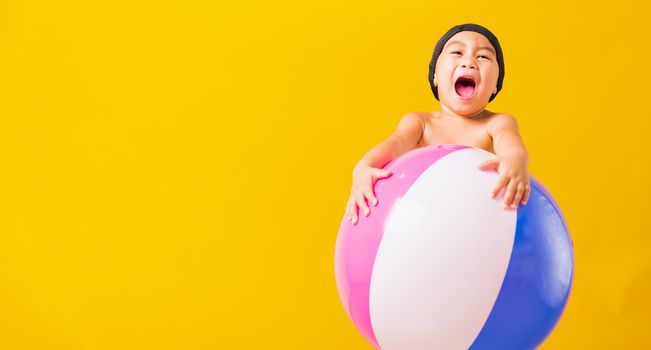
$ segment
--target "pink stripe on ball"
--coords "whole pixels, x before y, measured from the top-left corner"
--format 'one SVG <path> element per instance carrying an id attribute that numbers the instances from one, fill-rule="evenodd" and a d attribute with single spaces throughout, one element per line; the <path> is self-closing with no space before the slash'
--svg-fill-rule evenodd
<path id="1" fill-rule="evenodd" d="M 418 177 L 432 164 L 446 155 L 458 150 L 471 147 L 459 145 L 440 145 L 423 147 L 409 152 L 408 162 L 404 155 L 393 160 L 383 168 L 394 173 L 390 177 L 378 180 L 373 188 L 378 200 L 377 206 L 369 205 L 371 212 L 367 218 L 360 210 L 358 222 L 354 225 L 344 217 L 340 226 L 335 251 L 335 275 L 339 296 L 348 315 L 362 335 L 376 348 L 380 348 L 372 328 L 369 309 L 369 302 L 370 282 L 376 255 L 386 227 L 390 209 L 394 206 L 395 202 L 404 195 Z"/>

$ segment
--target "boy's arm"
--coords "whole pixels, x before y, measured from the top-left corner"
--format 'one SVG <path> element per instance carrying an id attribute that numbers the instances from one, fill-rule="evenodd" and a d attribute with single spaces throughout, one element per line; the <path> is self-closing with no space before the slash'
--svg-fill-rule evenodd
<path id="1" fill-rule="evenodd" d="M 488 132 L 493 140 L 493 148 L 498 156 L 509 156 L 511 155 L 519 157 L 528 164 L 528 154 L 522 139 L 519 133 L 517 121 L 513 116 L 506 114 L 496 115 L 488 126 Z"/>
<path id="2" fill-rule="evenodd" d="M 382 168 L 393 159 L 411 150 L 415 149 L 423 133 L 424 128 L 424 124 L 422 116 L 415 112 L 410 112 L 403 116 L 399 122 L 397 127 L 394 133 L 366 153 L 356 166 L 368 166 L 378 168 Z"/>
<path id="3" fill-rule="evenodd" d="M 357 208 L 363 210 L 365 216 L 370 213 L 366 201 L 368 200 L 377 206 L 377 200 L 372 190 L 374 182 L 374 178 L 380 178 L 389 175 L 387 171 L 374 169 L 375 168 L 382 168 L 393 159 L 406 152 L 415 148 L 422 135 L 424 126 L 423 119 L 419 113 L 409 113 L 402 117 L 395 132 L 387 138 L 367 152 L 363 157 L 355 166 L 353 170 L 353 184 L 351 192 L 351 196 L 347 204 L 346 213 L 347 217 L 353 224 L 357 224 Z"/>
<path id="4" fill-rule="evenodd" d="M 495 116 L 488 126 L 488 132 L 493 140 L 493 147 L 497 156 L 479 165 L 481 170 L 496 169 L 501 176 L 491 194 L 493 198 L 500 192 L 503 187 L 506 187 L 503 206 L 505 208 L 516 209 L 519 202 L 524 206 L 527 202 L 530 192 L 530 181 L 527 168 L 528 164 L 528 154 L 523 141 L 519 134 L 517 121 L 513 116 L 506 114 L 501 114 Z"/>

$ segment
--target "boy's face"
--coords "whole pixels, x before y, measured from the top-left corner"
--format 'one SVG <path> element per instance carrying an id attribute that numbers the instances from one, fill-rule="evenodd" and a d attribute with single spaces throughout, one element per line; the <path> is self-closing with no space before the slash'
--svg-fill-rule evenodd
<path id="1" fill-rule="evenodd" d="M 497 92 L 497 82 L 499 74 L 499 68 L 494 48 L 487 38 L 481 34 L 471 31 L 462 31 L 451 37 L 446 43 L 436 63 L 434 83 L 437 87 L 439 100 L 458 115 L 469 115 L 485 108 L 491 95 Z"/>

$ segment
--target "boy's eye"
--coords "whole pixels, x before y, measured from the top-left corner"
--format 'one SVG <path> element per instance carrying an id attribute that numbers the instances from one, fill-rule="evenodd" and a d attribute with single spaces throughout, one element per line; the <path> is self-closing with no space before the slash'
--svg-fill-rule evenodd
<path id="1" fill-rule="evenodd" d="M 451 54 L 455 54 L 456 53 L 461 54 L 461 52 L 459 51 L 452 51 Z M 488 59 L 489 59 L 489 57 L 484 55 L 481 55 L 477 57 L 482 57 Z"/>

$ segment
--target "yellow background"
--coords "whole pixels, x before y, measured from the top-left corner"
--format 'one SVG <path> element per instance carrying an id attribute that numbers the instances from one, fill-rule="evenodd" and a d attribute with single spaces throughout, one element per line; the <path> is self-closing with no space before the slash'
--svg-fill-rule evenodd
<path id="1" fill-rule="evenodd" d="M 336 291 L 333 262 L 336 235 L 350 188 L 352 167 L 365 152 L 390 134 L 405 113 L 440 109 L 427 84 L 427 67 L 436 40 L 452 25 L 475 21 L 496 33 L 504 50 L 506 70 L 503 90 L 487 109 L 511 113 L 517 118 L 530 155 L 530 171 L 551 191 L 566 216 L 575 246 L 576 261 L 574 286 L 565 314 L 542 349 L 639 349 L 651 347 L 647 332 L 651 324 L 651 226 L 649 221 L 651 125 L 649 108 L 651 9 L 648 1 L 553 1 L 526 3 L 491 1 L 267 1 L 245 2 L 192 1 L 0 1 L 0 349 L 371 349 L 345 315 Z"/>

